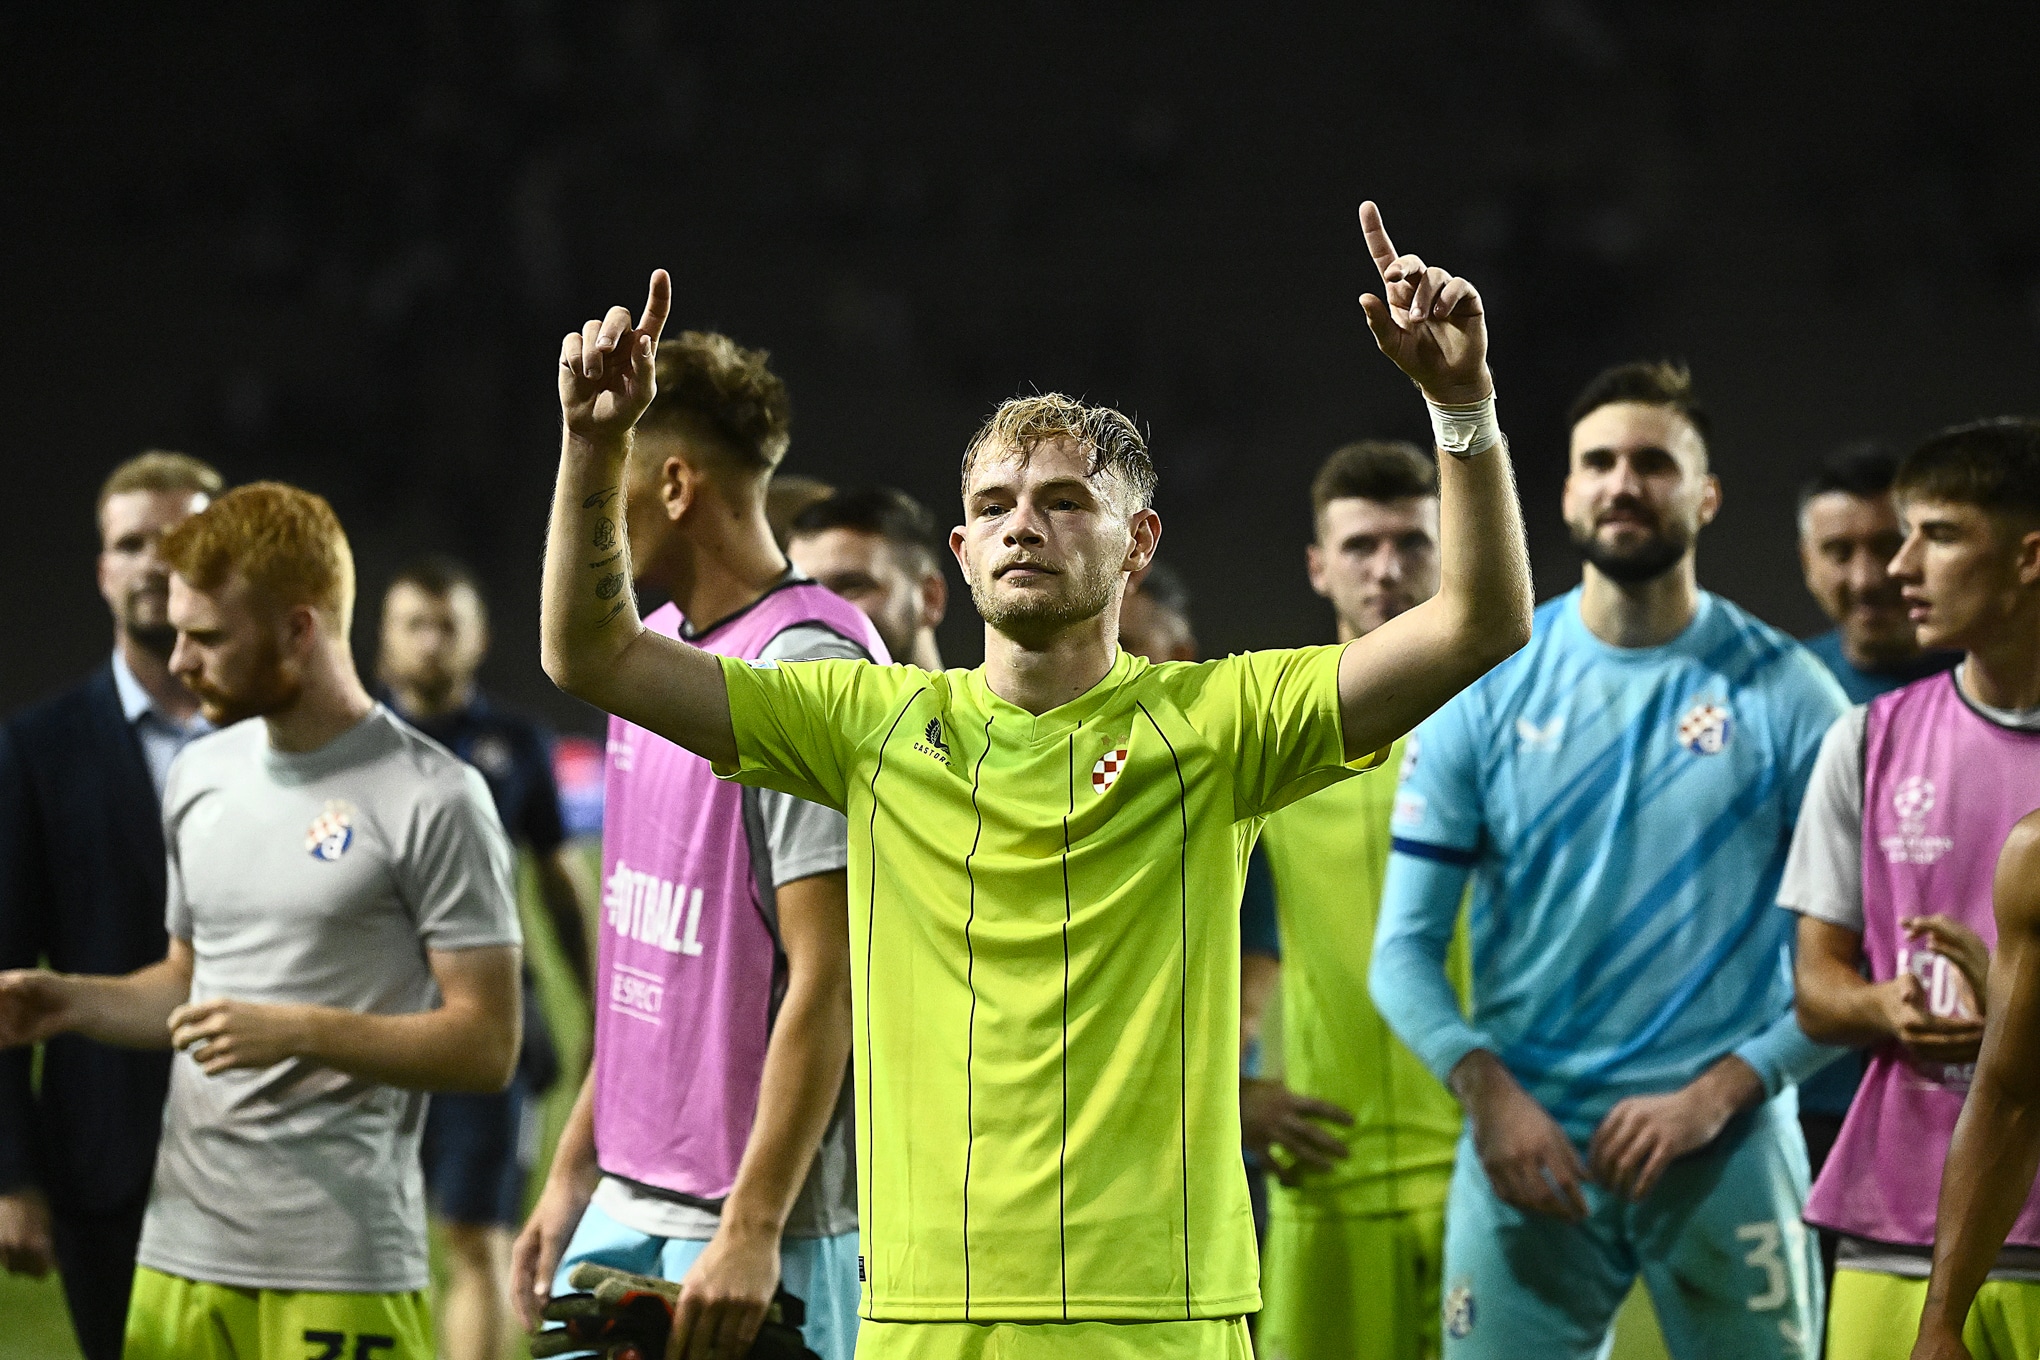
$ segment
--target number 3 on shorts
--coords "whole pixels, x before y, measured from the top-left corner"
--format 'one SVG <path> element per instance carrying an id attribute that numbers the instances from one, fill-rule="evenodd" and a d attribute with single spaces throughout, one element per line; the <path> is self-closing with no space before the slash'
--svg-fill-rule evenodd
<path id="1" fill-rule="evenodd" d="M 306 1343 L 326 1348 L 307 1356 L 307 1360 L 349 1360 L 345 1353 L 347 1336 L 344 1332 L 306 1329 L 302 1336 Z M 396 1342 L 392 1336 L 363 1333 L 356 1336 L 351 1360 L 376 1360 L 377 1352 L 395 1350 Z"/>
<path id="2" fill-rule="evenodd" d="M 1746 1264 L 1764 1272 L 1765 1289 L 1748 1297 L 1747 1306 L 1750 1311 L 1768 1311 L 1784 1305 L 1790 1298 L 1789 1275 L 1781 1254 L 1782 1237 L 1780 1225 L 1769 1220 L 1739 1225 L 1735 1234 L 1738 1241 L 1754 1244 L 1743 1258 Z"/>

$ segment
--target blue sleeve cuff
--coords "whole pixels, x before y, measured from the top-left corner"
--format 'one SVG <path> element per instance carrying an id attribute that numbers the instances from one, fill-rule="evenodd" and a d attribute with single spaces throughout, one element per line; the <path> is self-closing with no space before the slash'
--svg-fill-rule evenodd
<path id="1" fill-rule="evenodd" d="M 1791 1013 L 1787 1013 L 1780 1021 L 1734 1050 L 1734 1055 L 1749 1065 L 1762 1080 L 1767 1097 L 1775 1097 L 1788 1086 L 1795 1086 L 1844 1054 L 1848 1050 L 1817 1044 L 1806 1036 Z"/>

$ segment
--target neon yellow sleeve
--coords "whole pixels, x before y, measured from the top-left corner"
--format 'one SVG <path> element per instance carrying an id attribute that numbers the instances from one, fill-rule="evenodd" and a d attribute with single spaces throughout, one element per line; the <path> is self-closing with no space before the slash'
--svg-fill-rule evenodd
<path id="1" fill-rule="evenodd" d="M 717 776 L 776 790 L 843 811 L 859 748 L 874 737 L 894 697 L 905 698 L 907 690 L 920 688 L 900 674 L 910 669 L 837 659 L 794 662 L 756 662 L 721 656 L 739 757 L 735 767 L 716 766 Z"/>
<path id="2" fill-rule="evenodd" d="M 1388 753 L 1384 749 L 1350 763 L 1345 760 L 1338 677 L 1342 645 L 1236 654 L 1214 664 L 1218 672 L 1204 690 L 1199 707 L 1217 708 L 1213 738 L 1226 729 L 1232 747 L 1236 806 L 1242 816 L 1264 815 L 1331 784 L 1379 765 Z"/>

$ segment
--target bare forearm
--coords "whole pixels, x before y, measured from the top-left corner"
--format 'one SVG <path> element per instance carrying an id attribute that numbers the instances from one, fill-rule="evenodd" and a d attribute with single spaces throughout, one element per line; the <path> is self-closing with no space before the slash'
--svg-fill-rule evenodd
<path id="1" fill-rule="evenodd" d="M 2009 1231 L 2029 1197 L 2040 1160 L 2040 1094 L 2029 1079 L 2009 1089 L 1999 1074 L 1987 1070 L 1987 1052 L 1963 1108 L 1947 1153 L 1939 1199 L 1933 1271 L 1923 1315 L 1958 1332 Z"/>
<path id="2" fill-rule="evenodd" d="M 409 1089 L 431 1091 L 493 1092 L 504 1088 L 514 1072 L 520 1036 L 520 1002 L 513 991 L 510 1005 L 498 1011 L 448 1007 L 408 1014 L 371 1014 L 320 1006 L 293 1006 L 291 1020 L 298 1033 L 296 1051 L 303 1057 L 363 1079 Z"/>
<path id="3" fill-rule="evenodd" d="M 1875 987 L 1856 971 L 1831 960 L 1801 955 L 1796 977 L 1795 1006 L 1800 1028 L 1817 1043 L 1864 1048 L 1876 1046 L 1894 1037 Z"/>
<path id="4" fill-rule="evenodd" d="M 722 1211 L 724 1225 L 741 1231 L 779 1234 L 810 1168 L 837 1103 L 850 1057 L 851 1013 L 847 973 L 840 979 L 834 976 L 808 978 L 788 994 L 775 1025 L 764 1065 L 757 1116 L 735 1183 Z"/>
<path id="5" fill-rule="evenodd" d="M 546 671 L 562 688 L 601 706 L 602 683 L 615 672 L 617 660 L 643 629 L 635 602 L 624 517 L 624 473 L 630 438 L 593 443 L 569 431 L 564 434 L 543 572 L 541 630 L 542 662 Z"/>
<path id="6" fill-rule="evenodd" d="M 65 986 L 72 991 L 74 1009 L 69 1031 L 102 1043 L 137 1049 L 168 1049 L 171 1045 L 168 1017 L 189 995 L 192 975 L 173 960 L 168 959 L 123 976 L 65 975 Z"/>
<path id="7" fill-rule="evenodd" d="M 1272 956 L 1256 952 L 1242 952 L 1241 1000 L 1242 1004 L 1241 1039 L 1243 1047 L 1260 1037 L 1269 1002 L 1279 985 L 1281 976 L 1281 960 Z"/>
<path id="8" fill-rule="evenodd" d="M 596 1075 L 592 1064 L 557 1141 L 548 1175 L 548 1183 L 572 1183 L 582 1195 L 592 1194 L 600 1175 L 593 1133 L 593 1113 Z"/>
<path id="9" fill-rule="evenodd" d="M 1524 525 L 1507 444 L 1503 442 L 1467 460 L 1440 453 L 1440 591 L 1431 603 L 1452 618 L 1454 629 L 1463 642 L 1462 653 L 1470 681 L 1519 648 L 1530 636 L 1533 596 Z"/>

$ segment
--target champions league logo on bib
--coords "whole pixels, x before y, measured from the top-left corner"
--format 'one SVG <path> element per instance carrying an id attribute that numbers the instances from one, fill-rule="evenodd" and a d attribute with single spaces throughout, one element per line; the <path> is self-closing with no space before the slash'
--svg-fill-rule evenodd
<path id="1" fill-rule="evenodd" d="M 1733 717 L 1727 708 L 1707 701 L 1702 701 L 1694 705 L 1680 720 L 1677 727 L 1677 739 L 1680 746 L 1691 753 L 1703 755 L 1719 754 L 1729 744 L 1733 729 Z"/>
<path id="2" fill-rule="evenodd" d="M 312 821 L 306 833 L 306 850 L 316 859 L 327 862 L 337 861 L 352 844 L 351 804 L 341 800 L 327 802 L 324 812 Z"/>

